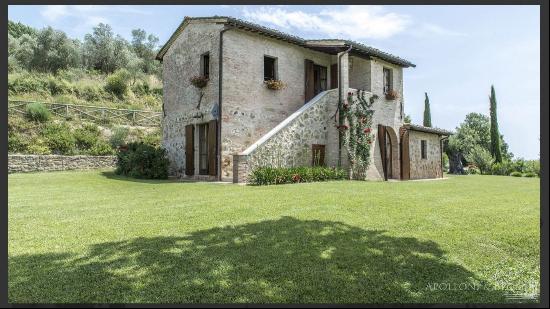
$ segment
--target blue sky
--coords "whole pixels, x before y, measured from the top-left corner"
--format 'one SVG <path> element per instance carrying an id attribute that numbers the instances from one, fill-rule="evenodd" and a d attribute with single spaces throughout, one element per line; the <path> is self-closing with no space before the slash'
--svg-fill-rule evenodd
<path id="1" fill-rule="evenodd" d="M 82 38 L 99 22 L 109 23 L 117 33 L 129 39 L 132 29 L 141 28 L 158 36 L 163 45 L 185 16 L 227 15 L 242 18 L 306 38 L 341 38 L 352 39 L 397 55 L 416 64 L 416 68 L 406 69 L 404 74 L 405 112 L 411 115 L 414 123 L 422 124 L 424 92 L 428 92 L 430 98 L 433 126 L 453 130 L 469 112 L 479 112 L 488 115 L 490 86 L 494 83 L 498 102 L 498 113 L 500 130 L 515 156 L 533 160 L 539 156 L 540 116 L 540 11 L 538 6 L 306 6 L 183 6 L 95 6 L 91 5 L 71 6 L 8 6 L 9 19 L 40 28 L 48 25 L 64 31 L 72 37 Z"/>

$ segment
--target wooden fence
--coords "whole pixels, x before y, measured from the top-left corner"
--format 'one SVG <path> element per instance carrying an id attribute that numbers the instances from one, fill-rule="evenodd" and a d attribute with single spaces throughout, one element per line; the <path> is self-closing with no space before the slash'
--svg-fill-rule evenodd
<path id="1" fill-rule="evenodd" d="M 26 105 L 33 103 L 40 103 L 47 107 L 53 114 L 68 119 L 75 118 L 86 119 L 102 123 L 115 123 L 139 126 L 160 126 L 163 113 L 159 112 L 141 110 L 119 109 L 96 106 L 55 103 L 27 101 L 13 100 L 8 100 L 8 111 L 22 114 L 26 114 Z"/>

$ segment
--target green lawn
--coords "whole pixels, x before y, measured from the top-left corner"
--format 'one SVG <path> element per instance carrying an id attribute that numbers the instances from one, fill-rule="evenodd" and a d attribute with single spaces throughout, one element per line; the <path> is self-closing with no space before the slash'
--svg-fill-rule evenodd
<path id="1" fill-rule="evenodd" d="M 93 171 L 25 174 L 9 175 L 9 302 L 145 302 L 152 303 L 303 302 L 314 303 L 507 302 L 528 301 L 513 299 L 520 294 L 539 293 L 539 179 L 496 176 L 460 176 L 438 181 L 394 182 L 355 182 L 349 181 L 258 187 L 208 183 L 188 183 L 169 181 L 140 181 L 116 176 L 108 172 Z"/>

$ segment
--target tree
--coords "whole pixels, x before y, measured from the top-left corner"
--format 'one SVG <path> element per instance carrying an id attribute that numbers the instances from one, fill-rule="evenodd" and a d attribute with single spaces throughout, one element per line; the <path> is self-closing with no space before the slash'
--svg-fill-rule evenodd
<path id="1" fill-rule="evenodd" d="M 431 116 L 430 107 L 429 98 L 426 92 L 425 93 L 425 102 L 424 113 L 423 126 L 427 127 L 431 127 L 432 125 L 431 120 Z"/>
<path id="2" fill-rule="evenodd" d="M 80 63 L 80 55 L 79 46 L 73 40 L 69 39 L 63 31 L 54 30 L 51 26 L 43 29 L 38 33 L 33 51 L 33 55 L 30 67 L 33 69 L 44 72 L 51 72 L 55 73 L 59 70 L 78 66 Z"/>
<path id="3" fill-rule="evenodd" d="M 36 29 L 29 26 L 21 23 L 19 22 L 14 22 L 10 20 L 8 22 L 8 33 L 13 37 L 17 39 L 21 37 L 22 35 L 26 34 L 30 36 L 36 37 L 37 33 Z"/>
<path id="4" fill-rule="evenodd" d="M 151 34 L 147 35 L 146 31 L 142 29 L 133 29 L 132 32 L 132 38 L 131 45 L 133 50 L 138 57 L 142 59 L 142 68 L 143 72 L 149 74 L 158 72 L 159 67 L 160 67 L 159 63 L 155 61 L 156 50 L 159 39 L 155 36 Z"/>
<path id="5" fill-rule="evenodd" d="M 125 68 L 133 52 L 128 42 L 119 35 L 115 36 L 111 27 L 107 24 L 100 23 L 95 27 L 93 29 L 93 34 L 85 34 L 84 45 L 84 54 L 86 66 L 90 68 L 98 70 L 105 73 L 111 73 L 118 69 Z"/>
<path id="6" fill-rule="evenodd" d="M 500 144 L 500 136 L 498 126 L 497 113 L 496 108 L 497 110 L 497 105 L 495 92 L 493 84 L 491 86 L 491 94 L 489 98 L 490 102 L 490 131 L 491 145 L 490 150 L 491 148 L 491 154 L 495 161 L 499 163 L 502 162 L 502 150 Z"/>
<path id="7" fill-rule="evenodd" d="M 456 132 L 449 139 L 445 146 L 445 150 L 450 159 L 450 173 L 462 173 L 461 168 L 461 164 L 468 162 L 467 156 L 471 154 L 475 146 L 479 146 L 484 149 L 490 154 L 491 147 L 490 128 L 490 118 L 484 115 L 477 113 L 471 113 L 466 115 L 465 120 L 456 128 Z M 508 152 L 508 145 L 504 142 L 504 138 L 500 134 L 500 142 L 499 142 L 503 156 L 507 160 L 512 160 L 513 154 Z"/>
<path id="8" fill-rule="evenodd" d="M 480 170 L 482 174 L 487 174 L 491 169 L 491 167 L 494 161 L 489 151 L 483 147 L 479 145 L 475 145 L 469 152 L 466 157 L 468 161 L 475 164 Z"/>

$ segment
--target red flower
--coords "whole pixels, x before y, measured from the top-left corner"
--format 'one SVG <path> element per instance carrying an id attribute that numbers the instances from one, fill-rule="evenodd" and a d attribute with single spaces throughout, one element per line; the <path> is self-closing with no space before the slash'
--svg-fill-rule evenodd
<path id="1" fill-rule="evenodd" d="M 371 132 L 371 128 L 366 128 L 363 130 L 365 131 L 363 132 L 367 134 Z"/>
<path id="2" fill-rule="evenodd" d="M 352 96 L 353 95 L 351 91 L 349 93 L 348 91 L 348 96 Z"/>
<path id="3" fill-rule="evenodd" d="M 298 174 L 294 174 L 292 177 L 293 182 L 299 182 L 301 180 L 301 176 Z"/>

